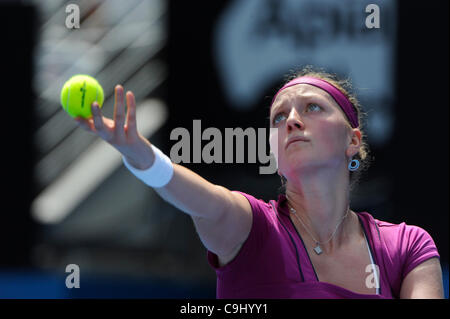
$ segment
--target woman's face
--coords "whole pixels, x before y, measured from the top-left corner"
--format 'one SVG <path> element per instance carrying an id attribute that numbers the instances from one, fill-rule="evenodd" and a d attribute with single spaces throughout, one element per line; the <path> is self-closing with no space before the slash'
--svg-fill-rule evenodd
<path id="1" fill-rule="evenodd" d="M 348 159 L 359 151 L 361 132 L 357 129 L 352 129 L 347 122 L 345 114 L 331 96 L 324 90 L 308 84 L 299 84 L 285 89 L 278 94 L 272 106 L 270 115 L 271 127 L 278 129 L 278 165 L 279 173 L 289 179 L 289 175 L 298 173 L 305 169 L 331 167 L 340 168 L 343 163 L 347 166 Z"/>

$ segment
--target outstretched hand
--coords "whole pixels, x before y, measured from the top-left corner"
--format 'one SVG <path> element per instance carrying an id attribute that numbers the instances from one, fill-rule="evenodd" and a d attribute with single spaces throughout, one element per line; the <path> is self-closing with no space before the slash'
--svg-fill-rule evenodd
<path id="1" fill-rule="evenodd" d="M 121 85 L 116 85 L 115 92 L 114 117 L 111 119 L 103 116 L 100 108 L 97 102 L 94 102 L 91 107 L 93 116 L 87 119 L 79 117 L 74 119 L 82 129 L 95 134 L 114 147 L 128 159 L 133 164 L 139 167 L 151 166 L 148 163 L 153 161 L 153 154 L 150 147 L 150 143 L 138 132 L 136 121 L 136 104 L 134 95 L 130 90 L 126 94 L 127 111 L 125 115 L 124 90 Z"/>

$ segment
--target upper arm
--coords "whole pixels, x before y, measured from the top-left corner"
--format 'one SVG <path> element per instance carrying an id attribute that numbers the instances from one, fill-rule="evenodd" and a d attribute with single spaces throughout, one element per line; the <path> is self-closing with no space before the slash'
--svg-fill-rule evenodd
<path id="1" fill-rule="evenodd" d="M 171 181 L 165 187 L 155 189 L 161 197 L 173 205 L 191 216 L 197 231 L 202 242 L 207 249 L 219 256 L 227 257 L 238 249 L 239 245 L 245 241 L 250 232 L 252 223 L 252 209 L 249 202 L 245 196 L 209 182 L 194 172 L 180 165 L 174 164 L 174 174 Z"/>
<path id="2" fill-rule="evenodd" d="M 444 298 L 441 266 L 438 258 L 431 258 L 418 265 L 407 274 L 402 283 L 400 294 L 400 298 L 405 299 L 435 299 Z"/>
<path id="3" fill-rule="evenodd" d="M 210 219 L 192 216 L 195 226 L 201 240 L 206 248 L 220 257 L 226 257 L 234 254 L 246 240 L 250 232 L 252 225 L 252 209 L 246 197 L 236 192 L 232 192 L 225 188 L 220 186 L 216 186 L 218 191 L 224 199 L 224 205 L 215 219 Z"/>

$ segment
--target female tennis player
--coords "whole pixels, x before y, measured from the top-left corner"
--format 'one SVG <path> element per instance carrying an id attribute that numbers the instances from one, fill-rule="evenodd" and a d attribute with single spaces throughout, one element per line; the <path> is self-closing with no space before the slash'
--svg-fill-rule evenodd
<path id="1" fill-rule="evenodd" d="M 207 250 L 208 262 L 217 273 L 217 298 L 443 298 L 442 274 L 438 250 L 431 236 L 422 228 L 403 223 L 395 224 L 375 219 L 370 213 L 351 211 L 349 197 L 358 171 L 368 164 L 368 151 L 361 125 L 362 114 L 357 98 L 349 91 L 348 81 L 340 81 L 336 76 L 306 68 L 297 74 L 276 93 L 270 107 L 271 147 L 277 160 L 278 168 L 285 190 L 277 199 L 266 202 L 245 193 L 229 190 L 219 185 L 214 185 L 185 167 L 175 164 L 138 132 L 136 124 L 136 106 L 133 92 L 126 92 L 127 113 L 124 104 L 124 88 L 118 84 L 115 89 L 114 119 L 104 118 L 97 104 L 92 104 L 93 119 L 76 119 L 81 127 L 97 135 L 117 149 L 122 154 L 124 164 L 135 176 L 154 189 L 165 200 L 191 216 L 200 238 Z"/>

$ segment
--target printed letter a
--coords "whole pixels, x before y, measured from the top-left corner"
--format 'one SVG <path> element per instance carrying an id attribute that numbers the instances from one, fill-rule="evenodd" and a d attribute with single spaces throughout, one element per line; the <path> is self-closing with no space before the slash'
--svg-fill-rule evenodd
<path id="1" fill-rule="evenodd" d="M 66 8 L 65 13 L 70 13 L 66 18 L 66 19 L 65 23 L 67 28 L 71 29 L 76 28 L 80 28 L 80 11 L 78 5 L 73 4 L 69 4 Z"/>
<path id="2" fill-rule="evenodd" d="M 80 288 L 80 270 L 78 265 L 74 264 L 70 264 L 66 266 L 66 273 L 72 272 L 66 278 L 65 285 L 66 283 L 66 287 L 70 289 L 75 288 Z"/>

